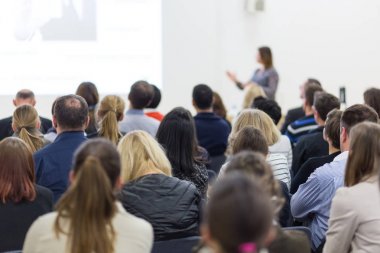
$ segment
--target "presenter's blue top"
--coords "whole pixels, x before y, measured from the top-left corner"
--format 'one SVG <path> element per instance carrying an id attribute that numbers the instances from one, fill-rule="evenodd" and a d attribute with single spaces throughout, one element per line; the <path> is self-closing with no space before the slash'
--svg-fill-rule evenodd
<path id="1" fill-rule="evenodd" d="M 261 69 L 257 69 L 250 80 L 251 81 L 259 85 L 264 91 L 266 95 L 269 99 L 275 100 L 275 96 L 277 89 L 279 80 L 279 76 L 276 70 L 273 67 L 268 69 L 263 70 Z"/>

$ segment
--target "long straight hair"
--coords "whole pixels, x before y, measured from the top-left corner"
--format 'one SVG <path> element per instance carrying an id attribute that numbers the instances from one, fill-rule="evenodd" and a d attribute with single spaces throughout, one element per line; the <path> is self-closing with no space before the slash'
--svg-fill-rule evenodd
<path id="1" fill-rule="evenodd" d="M 100 253 L 111 253 L 115 252 L 114 245 L 116 238 L 116 233 L 112 224 L 112 219 L 117 212 L 116 199 L 113 193 L 113 189 L 116 183 L 116 179 L 120 174 L 120 159 L 116 149 L 112 143 L 103 139 L 94 139 L 82 145 L 78 150 L 75 156 L 73 172 L 75 176 L 73 181 L 67 192 L 61 198 L 56 207 L 58 213 L 54 227 L 57 238 L 62 233 L 68 235 L 68 252 L 75 253 L 89 252 Z M 62 220 L 69 220 L 68 232 L 62 228 Z"/>
<path id="2" fill-rule="evenodd" d="M 265 68 L 265 69 L 269 69 L 269 68 L 273 67 L 273 62 L 271 49 L 269 47 L 265 46 L 261 47 L 258 50 L 259 53 L 262 61 Z"/>
<path id="3" fill-rule="evenodd" d="M 13 114 L 12 123 L 16 129 L 15 132 L 18 137 L 26 142 L 29 147 L 33 153 L 37 151 L 43 147 L 44 143 L 43 138 L 41 132 L 37 129 L 37 125 L 40 123 L 40 119 L 36 110 L 33 106 L 29 105 L 21 105 L 15 109 Z"/>
<path id="4" fill-rule="evenodd" d="M 353 127 L 350 132 L 350 148 L 349 155 L 346 168 L 345 179 L 345 186 L 353 186 L 379 173 L 380 159 L 380 127 L 378 124 L 369 122 L 363 122 Z"/>
<path id="5" fill-rule="evenodd" d="M 181 107 L 177 107 L 167 114 L 162 121 L 158 129 L 156 137 L 158 142 L 162 145 L 171 164 L 173 169 L 173 174 L 182 173 L 189 176 L 194 172 L 194 163 L 198 162 L 196 158 L 197 150 L 197 145 L 194 121 L 189 111 Z"/>
<path id="6" fill-rule="evenodd" d="M 113 95 L 108 95 L 102 99 L 98 111 L 98 115 L 100 119 L 99 135 L 109 140 L 116 145 L 117 145 L 122 135 L 119 130 L 118 123 L 122 119 L 125 107 L 125 102 L 121 97 Z"/>

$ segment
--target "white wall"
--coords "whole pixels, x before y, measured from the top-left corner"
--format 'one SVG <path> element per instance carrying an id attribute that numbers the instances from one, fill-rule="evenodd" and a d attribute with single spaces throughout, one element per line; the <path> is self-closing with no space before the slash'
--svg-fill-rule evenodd
<path id="1" fill-rule="evenodd" d="M 224 72 L 228 69 L 235 71 L 242 80 L 248 80 L 256 66 L 255 57 L 257 46 L 268 45 L 273 49 L 275 65 L 281 75 L 277 99 L 285 110 L 299 104 L 298 93 L 298 86 L 307 77 L 315 77 L 321 80 L 326 90 L 337 95 L 339 87 L 343 85 L 347 86 L 348 104 L 358 103 L 362 102 L 362 92 L 370 86 L 380 87 L 380 76 L 378 72 L 378 59 L 380 59 L 380 0 L 317 0 L 266 0 L 266 9 L 263 13 L 247 14 L 244 9 L 245 0 L 162 0 L 163 21 L 163 100 L 160 109 L 165 112 L 176 106 L 182 105 L 191 108 L 191 91 L 193 86 L 199 83 L 207 83 L 222 95 L 228 107 L 235 111 L 240 107 L 243 95 L 226 77 Z M 50 115 L 50 105 L 55 96 L 37 97 L 41 115 Z M 0 117 L 8 115 L 12 112 L 11 97 L 0 97 L 1 106 Z"/>

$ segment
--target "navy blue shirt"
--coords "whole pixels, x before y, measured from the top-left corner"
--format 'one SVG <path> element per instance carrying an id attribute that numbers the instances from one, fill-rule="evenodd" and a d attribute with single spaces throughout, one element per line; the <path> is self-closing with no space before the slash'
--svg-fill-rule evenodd
<path id="1" fill-rule="evenodd" d="M 224 154 L 227 147 L 228 139 L 231 130 L 229 126 L 226 121 L 212 112 L 207 112 L 205 113 L 199 113 L 194 117 L 198 141 L 200 146 L 206 149 L 211 156 L 216 156 Z"/>
<path id="2" fill-rule="evenodd" d="M 64 132 L 58 135 L 54 142 L 48 145 L 34 154 L 35 169 L 36 175 L 36 183 L 49 189 L 54 193 L 54 203 L 58 200 L 68 187 L 68 182 L 69 172 L 72 166 L 72 160 L 74 152 L 80 145 L 82 143 L 87 140 L 83 131 L 72 131 Z"/>

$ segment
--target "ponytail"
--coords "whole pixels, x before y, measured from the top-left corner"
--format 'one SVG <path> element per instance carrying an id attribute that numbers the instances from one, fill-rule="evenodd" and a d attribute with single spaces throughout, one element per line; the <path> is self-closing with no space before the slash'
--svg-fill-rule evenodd
<path id="1" fill-rule="evenodd" d="M 26 142 L 32 153 L 36 152 L 37 151 L 42 148 L 44 143 L 41 137 L 36 134 L 36 135 L 33 134 L 29 131 L 28 131 L 26 127 L 21 127 L 18 134 L 19 138 Z"/>
<path id="2" fill-rule="evenodd" d="M 121 135 L 119 131 L 118 122 L 117 116 L 115 111 L 109 111 L 107 112 L 106 112 L 102 119 L 100 123 L 101 127 L 100 125 L 99 135 L 109 140 L 116 145 L 118 144 L 119 140 L 121 137 Z"/>
<path id="3" fill-rule="evenodd" d="M 56 207 L 58 213 L 54 227 L 57 238 L 60 233 L 67 234 L 70 250 L 67 252 L 76 253 L 88 252 L 99 253 L 113 253 L 116 234 L 112 224 L 112 219 L 117 211 L 112 185 L 108 176 L 101 164 L 99 159 L 93 156 L 88 156 L 79 168 L 77 168 L 74 181 L 68 190 L 61 198 Z M 63 231 L 61 224 L 61 219 L 67 219 L 69 222 L 69 231 Z"/>

